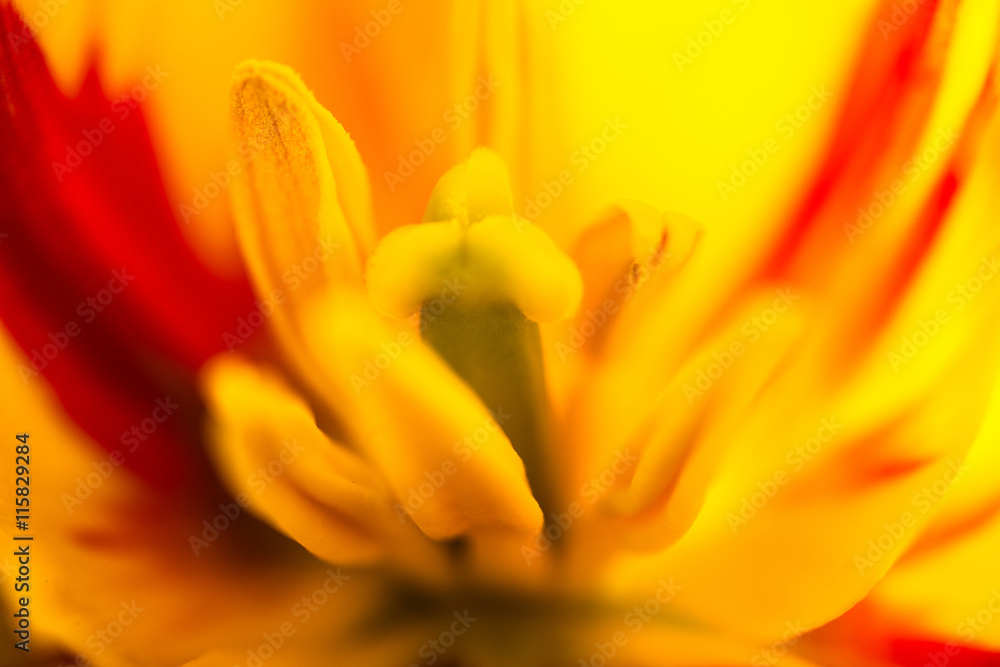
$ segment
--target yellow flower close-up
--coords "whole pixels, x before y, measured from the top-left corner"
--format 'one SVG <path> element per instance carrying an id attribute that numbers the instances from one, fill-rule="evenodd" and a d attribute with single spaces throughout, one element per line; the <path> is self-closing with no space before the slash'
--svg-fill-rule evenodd
<path id="1" fill-rule="evenodd" d="M 420 667 L 987 667 L 1000 664 L 1000 122 L 998 111 L 999 0 L 717 0 L 710 2 L 311 0 L 0 0 L 0 362 L 4 379 L 0 512 L 0 666 Z"/>

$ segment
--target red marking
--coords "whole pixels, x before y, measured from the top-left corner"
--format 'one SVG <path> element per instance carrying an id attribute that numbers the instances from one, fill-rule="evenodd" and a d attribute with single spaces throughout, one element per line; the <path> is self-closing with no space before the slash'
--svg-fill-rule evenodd
<path id="1" fill-rule="evenodd" d="M 1000 667 L 1000 653 L 986 651 L 955 643 L 947 643 L 915 639 L 899 639 L 892 642 L 890 653 L 893 664 L 902 667 Z"/>
<path id="2" fill-rule="evenodd" d="M 252 310 L 252 296 L 247 280 L 225 281 L 203 266 L 183 238 L 164 190 L 142 109 L 108 99 L 99 85 L 96 68 L 91 68 L 77 99 L 67 99 L 57 88 L 39 50 L 13 8 L 5 3 L 0 4 L 0 167 L 0 231 L 9 235 L 0 243 L 0 319 L 27 355 L 66 340 L 67 325 L 75 324 L 80 330 L 41 371 L 71 418 L 103 448 L 124 452 L 126 465 L 150 482 L 172 485 L 190 477 L 191 461 L 198 461 L 198 432 L 201 409 L 194 392 L 193 373 L 208 357 L 224 348 L 221 333 L 233 327 L 236 317 Z M 121 435 L 152 416 L 156 399 L 168 396 L 183 406 L 132 452 L 126 452 Z M 99 312 L 85 300 L 106 297 L 115 271 L 123 270 L 134 278 Z M 81 156 L 79 162 L 67 154 L 71 147 Z"/>
<path id="3" fill-rule="evenodd" d="M 766 276 L 772 278 L 788 273 L 795 262 L 802 261 L 803 247 L 821 237 L 823 252 L 810 253 L 808 260 L 812 266 L 832 262 L 836 250 L 842 250 L 847 242 L 841 226 L 846 222 L 853 222 L 856 208 L 867 203 L 875 189 L 888 187 L 895 173 L 914 150 L 926 123 L 942 76 L 943 50 L 936 39 L 950 38 L 950 26 L 957 8 L 957 2 L 930 0 L 898 30 L 884 38 L 874 20 L 864 45 L 846 97 L 847 101 L 833 134 L 829 151 L 805 197 L 789 221 L 787 230 L 764 268 Z M 885 0 L 877 17 L 888 16 L 893 2 Z"/>

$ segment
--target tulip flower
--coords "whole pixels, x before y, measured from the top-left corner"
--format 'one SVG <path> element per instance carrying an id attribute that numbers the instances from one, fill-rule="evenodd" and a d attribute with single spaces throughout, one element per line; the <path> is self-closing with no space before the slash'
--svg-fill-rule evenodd
<path id="1" fill-rule="evenodd" d="M 860 2 L 825 8 L 734 0 L 719 7 L 565 2 L 246 6 L 230 0 L 149 10 L 110 6 L 106 23 L 74 33 L 81 4 L 0 5 L 0 258 L 0 357 L 8 389 L 1 407 L 13 482 L 1 496 L 2 540 L 3 664 L 252 666 L 307 665 L 677 665 L 898 666 L 1000 664 L 1000 456 L 998 167 L 996 54 L 1000 2 Z M 105 55 L 86 61 L 73 51 L 86 33 Z M 159 42 L 124 37 L 155 17 Z"/>

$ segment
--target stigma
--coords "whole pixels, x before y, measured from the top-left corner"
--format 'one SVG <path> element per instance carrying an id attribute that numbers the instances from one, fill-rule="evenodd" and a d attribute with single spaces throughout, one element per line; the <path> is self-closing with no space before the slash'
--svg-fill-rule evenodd
<path id="1" fill-rule="evenodd" d="M 501 426 L 524 464 L 532 491 L 544 513 L 556 506 L 558 492 L 552 467 L 555 431 L 547 396 L 539 323 L 565 320 L 577 312 L 583 293 L 583 282 L 576 266 L 541 229 L 515 214 L 506 168 L 495 152 L 478 148 L 464 164 L 458 165 L 442 176 L 432 194 L 422 222 L 398 228 L 383 238 L 368 264 L 367 285 L 373 304 L 387 316 L 406 317 L 419 313 L 421 336 L 478 395 L 488 409 L 500 408 L 511 415 Z"/>

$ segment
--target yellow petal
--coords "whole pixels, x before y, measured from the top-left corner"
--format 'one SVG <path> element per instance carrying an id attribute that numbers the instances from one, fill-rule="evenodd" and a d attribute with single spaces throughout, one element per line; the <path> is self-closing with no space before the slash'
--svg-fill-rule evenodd
<path id="1" fill-rule="evenodd" d="M 763 396 L 746 425 L 731 440 L 729 452 L 712 481 L 703 508 L 688 533 L 664 554 L 622 566 L 621 575 L 641 581 L 656 571 L 669 571 L 698 589 L 699 596 L 685 599 L 681 606 L 696 617 L 710 617 L 733 632 L 762 639 L 777 636 L 784 622 L 799 619 L 808 630 L 839 616 L 863 598 L 927 526 L 938 500 L 956 478 L 955 470 L 976 433 L 984 402 L 965 394 L 964 387 L 996 371 L 996 351 L 983 358 L 982 338 L 959 353 L 938 380 L 934 391 L 911 404 L 874 416 L 866 411 L 867 398 L 857 399 L 854 388 L 845 388 L 842 397 L 827 404 L 828 414 L 816 410 L 825 403 L 813 400 L 808 415 L 791 388 L 804 386 L 792 363 Z M 858 476 L 854 467 L 863 451 L 888 453 L 878 476 Z M 904 456 L 915 451 L 920 457 L 914 462 Z M 941 487 L 927 498 L 923 490 Z M 807 600 L 800 594 L 808 587 Z"/>
<path id="2" fill-rule="evenodd" d="M 320 304 L 308 315 L 308 344 L 322 374 L 334 408 L 342 416 L 359 448 L 381 471 L 399 501 L 406 505 L 415 523 L 433 539 L 444 539 L 479 530 L 530 532 L 541 526 L 541 514 L 528 486 L 523 465 L 491 414 L 491 410 L 501 418 L 503 406 L 483 406 L 473 392 L 428 348 L 410 331 L 389 328 L 362 302 L 345 295 Z"/>
<path id="3" fill-rule="evenodd" d="M 548 328 L 552 334 L 550 344 L 546 346 L 562 362 L 581 349 L 589 357 L 598 357 L 605 341 L 617 324 L 622 310 L 635 310 L 637 303 L 649 303 L 649 292 L 656 292 L 665 281 L 665 276 L 671 274 L 688 260 L 701 233 L 700 225 L 686 216 L 674 212 L 662 213 L 648 205 L 634 201 L 621 201 L 583 230 L 574 243 L 571 257 L 583 276 L 584 292 L 578 316 L 570 326 Z M 631 326 L 643 326 L 641 315 L 630 317 Z M 645 298 L 632 300 L 641 289 Z"/>
<path id="4" fill-rule="evenodd" d="M 360 279 L 361 264 L 359 248 L 354 235 L 370 242 L 371 234 L 365 203 L 364 178 L 359 156 L 343 129 L 316 100 L 297 75 L 287 67 L 273 63 L 250 61 L 237 68 L 232 82 L 232 113 L 237 151 L 249 151 L 253 158 L 237 178 L 234 207 L 244 255 L 249 261 L 259 291 L 266 294 L 270 287 L 282 285 L 282 274 L 311 257 L 321 243 L 336 250 L 330 261 L 324 261 L 313 285 L 339 281 L 357 283 Z"/>
<path id="5" fill-rule="evenodd" d="M 312 365 L 302 350 L 300 316 L 311 298 L 333 289 L 361 289 L 363 254 L 372 248 L 373 236 L 366 178 L 358 153 L 344 130 L 320 104 L 291 69 L 274 63 L 250 61 L 238 67 L 233 77 L 231 102 L 236 150 L 246 161 L 245 168 L 236 176 L 231 190 L 239 241 L 257 293 L 260 313 L 251 313 L 274 327 L 284 353 L 305 379 L 312 381 Z M 242 342 L 248 334 L 237 331 Z"/>
<path id="6" fill-rule="evenodd" d="M 378 471 L 347 448 L 329 439 L 317 426 L 310 408 L 274 375 L 237 359 L 219 358 L 203 372 L 202 384 L 212 410 L 211 435 L 217 464 L 236 500 L 326 561 L 344 565 L 389 560 L 423 571 L 444 565 L 419 533 L 405 526 L 394 510 L 392 495 Z"/>
<path id="7" fill-rule="evenodd" d="M 246 640 L 276 631 L 289 619 L 298 627 L 302 618 L 292 615 L 293 606 L 329 582 L 328 613 L 314 615 L 299 633 L 325 637 L 344 636 L 349 626 L 371 609 L 378 584 L 345 570 L 340 574 L 349 576 L 336 593 L 329 593 L 336 584 L 327 571 L 332 569 L 222 497 L 209 502 L 198 492 L 183 496 L 165 496 L 141 482 L 67 419 L 54 394 L 41 378 L 6 398 L 0 408 L 3 423 L 30 431 L 31 474 L 31 657 L 53 649 L 85 657 L 93 665 L 175 667 L 213 650 L 231 650 L 246 655 Z M 29 363 L 4 330 L 0 330 L 0 376 L 16 379 L 18 365 Z M 0 486 L 4 520 L 0 532 L 5 544 L 13 544 L 14 521 L 7 508 L 14 508 L 14 484 Z M 8 575 L 14 556 L 0 556 L 0 580 Z M 8 579 L 0 588 L 5 606 L 15 593 Z M 24 664 L 20 650 L 17 661 L 4 664 Z"/>
<path id="8" fill-rule="evenodd" d="M 1000 514 L 994 513 L 992 518 L 953 541 L 901 561 L 871 594 L 868 603 L 889 624 L 910 636 L 927 637 L 964 646 L 1000 651 L 1000 572 L 996 566 L 996 555 L 1000 550 Z"/>
<path id="9" fill-rule="evenodd" d="M 606 298 L 623 276 L 629 275 L 633 266 L 674 269 L 688 259 L 700 234 L 700 224 L 678 213 L 661 213 L 651 206 L 635 201 L 621 201 L 607 214 L 597 219 L 581 233 L 574 246 L 573 257 L 584 276 L 587 294 L 584 305 L 592 308 L 601 298 Z"/>
<path id="10" fill-rule="evenodd" d="M 800 303 L 799 312 L 787 312 L 756 342 L 749 342 L 741 330 L 745 322 L 781 301 L 774 291 L 765 291 L 748 297 L 730 326 L 724 328 L 717 338 L 708 342 L 667 388 L 650 414 L 646 429 L 637 434 L 636 443 L 639 459 L 626 490 L 609 500 L 620 513 L 633 516 L 626 543 L 643 548 L 661 548 L 684 533 L 696 518 L 712 478 L 736 431 L 745 420 L 759 393 L 802 335 L 805 305 Z M 643 510 L 650 510 L 652 515 L 642 516 Z"/>

